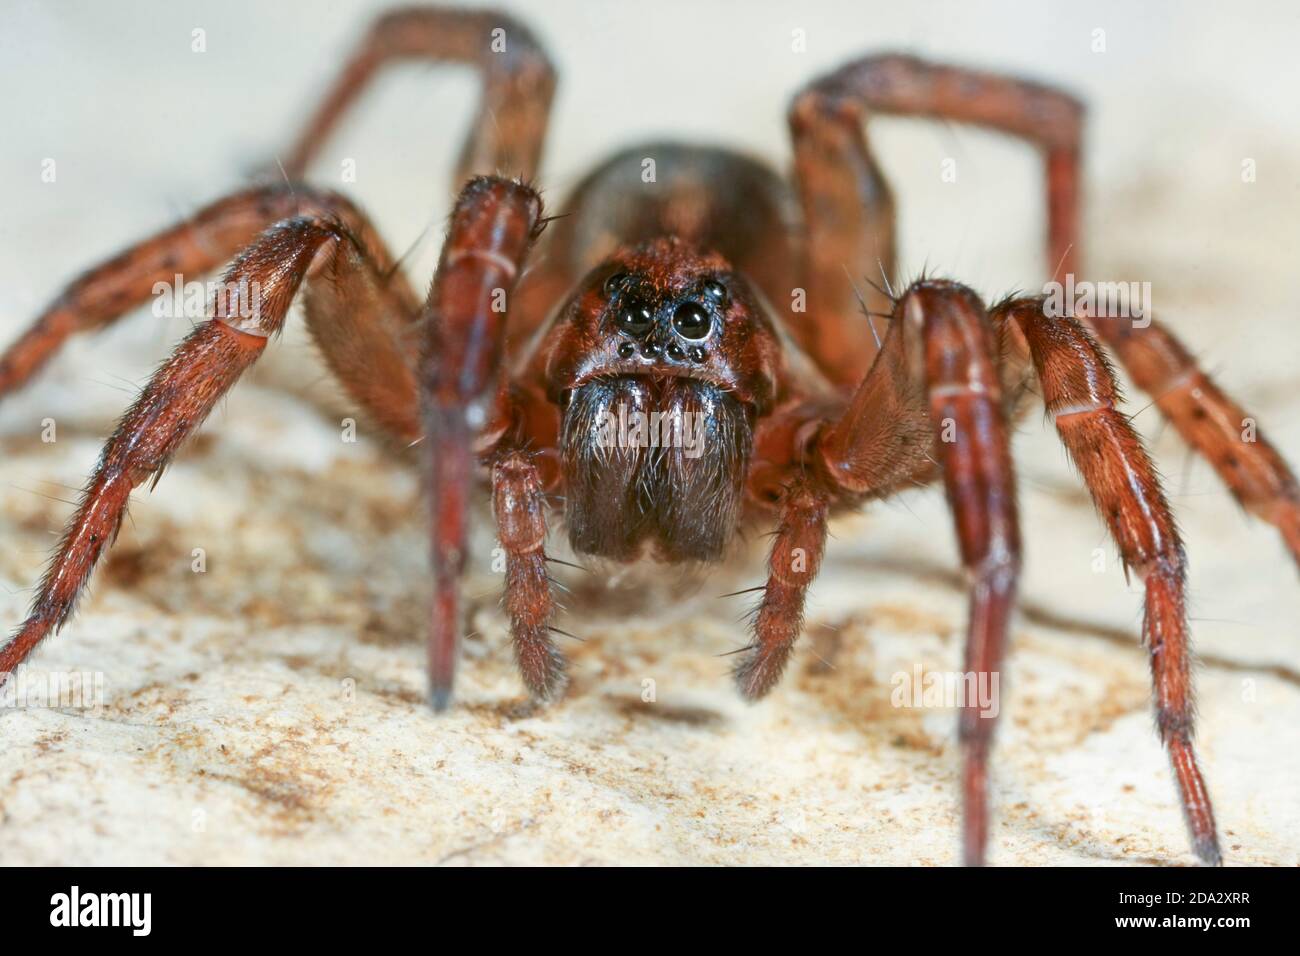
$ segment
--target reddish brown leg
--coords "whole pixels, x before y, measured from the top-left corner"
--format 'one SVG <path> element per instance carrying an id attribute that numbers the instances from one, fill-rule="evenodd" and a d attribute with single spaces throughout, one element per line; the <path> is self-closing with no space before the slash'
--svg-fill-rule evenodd
<path id="1" fill-rule="evenodd" d="M 868 148 L 863 126 L 872 114 L 920 115 L 982 125 L 1026 139 L 1041 147 L 1046 162 L 1049 266 L 1055 275 L 1073 272 L 1079 259 L 1080 149 L 1083 108 L 1077 100 L 1051 87 L 971 70 L 937 65 L 907 56 L 887 55 L 857 60 L 817 81 L 794 99 L 790 114 L 798 179 L 808 236 L 808 311 L 799 342 L 840 382 L 857 385 L 876 348 L 867 322 L 849 322 L 857 310 L 847 269 L 856 277 L 877 277 L 882 269 L 892 280 L 894 263 L 893 206 L 887 185 Z M 889 313 L 893 303 L 878 290 L 860 290 L 872 312 Z"/>
<path id="2" fill-rule="evenodd" d="M 474 66 L 482 76 L 483 89 L 475 120 L 461 154 L 457 172 L 458 186 L 474 175 L 495 174 L 531 179 L 537 171 L 556 79 L 552 65 L 529 30 L 508 15 L 496 12 L 433 8 L 396 10 L 377 19 L 289 154 L 284 167 L 291 178 L 299 179 L 348 109 L 384 65 L 404 59 L 422 59 Z"/>
<path id="3" fill-rule="evenodd" d="M 373 294 L 390 301 L 389 310 L 398 316 L 412 316 L 419 305 L 405 280 L 395 272 L 391 258 L 366 218 L 342 196 L 298 187 L 294 192 L 282 186 L 241 192 L 212 204 L 189 219 L 138 244 L 76 279 L 0 358 L 0 397 L 19 388 L 74 334 L 102 329 L 150 298 L 157 282 L 170 287 L 178 274 L 187 282 L 203 277 L 227 261 L 271 223 L 300 214 L 338 219 L 356 238 L 371 262 Z"/>
<path id="4" fill-rule="evenodd" d="M 329 246 L 346 246 L 352 240 L 334 220 L 296 218 L 268 230 L 235 261 L 225 278 L 224 293 L 216 296 L 213 318 L 196 328 L 155 375 L 119 423 L 85 489 L 78 508 L 41 583 L 27 619 L 0 653 L 0 681 L 6 678 L 50 632 L 65 624 L 102 551 L 114 540 L 124 516 L 130 491 L 151 477 L 155 482 L 182 442 L 198 428 L 220 398 L 263 351 L 269 336 L 279 331 L 296 290 L 305 276 L 332 268 Z"/>
<path id="5" fill-rule="evenodd" d="M 873 364 L 840 417 L 821 431 L 812 454 L 816 466 L 827 482 L 840 495 L 851 500 L 888 495 L 913 476 L 927 471 L 932 430 L 924 401 L 921 377 L 913 367 L 916 350 L 902 323 L 891 321 Z"/>
<path id="6" fill-rule="evenodd" d="M 381 430 L 409 445 L 422 437 L 415 366 L 418 347 L 415 311 L 410 309 L 403 294 L 394 290 L 407 287 L 404 279 L 396 286 L 353 233 L 341 233 L 341 223 L 331 220 L 330 227 L 348 241 L 336 242 L 334 254 L 323 263 L 316 281 L 307 282 L 303 294 L 306 325 L 324 360 L 348 394 Z M 388 262 L 386 251 L 381 261 Z"/>
<path id="7" fill-rule="evenodd" d="M 982 303 L 971 291 L 951 283 L 926 282 L 912 287 L 900 301 L 896 318 L 921 331 L 929 408 L 936 438 L 933 445 L 943 474 L 947 496 L 954 515 L 962 561 L 971 581 L 965 671 L 976 678 L 978 687 L 991 687 L 991 676 L 999 673 L 1018 581 L 1020 548 L 1014 479 L 1005 416 L 995 358 L 997 354 L 992 327 Z M 963 846 L 966 865 L 983 865 L 988 829 L 987 768 L 995 720 L 978 700 L 963 701 L 959 734 L 963 751 Z"/>
<path id="8" fill-rule="evenodd" d="M 493 402 L 500 388 L 508 303 L 529 247 L 540 229 L 542 205 L 535 191 L 517 182 L 483 176 L 469 182 L 458 199 L 429 298 L 430 334 L 422 358 L 421 384 L 432 517 L 432 550 L 435 592 L 429 641 L 430 700 L 439 711 L 450 703 L 461 630 L 459 592 L 467 543 L 468 498 L 476 460 L 473 444 L 490 420 Z"/>
<path id="9" fill-rule="evenodd" d="M 998 354 L 992 325 L 978 296 L 953 282 L 924 281 L 913 285 L 899 300 L 878 357 L 841 418 L 822 431 L 810 457 L 823 483 L 849 501 L 889 493 L 910 479 L 928 475 L 931 451 L 943 476 L 963 562 L 971 581 L 965 668 L 978 689 L 991 687 L 1002 661 L 1019 572 L 1020 548 L 1014 479 L 1004 405 L 995 358 Z M 978 866 L 984 862 L 988 827 L 987 770 L 997 710 L 976 700 L 964 700 L 958 729 L 963 753 L 963 842 L 965 863 Z M 911 382 L 923 383 L 923 395 Z M 929 428 L 924 430 L 928 403 Z"/>
<path id="10" fill-rule="evenodd" d="M 796 180 L 800 192 L 806 235 L 805 269 L 806 313 L 789 313 L 789 325 L 799 344 L 835 382 L 852 386 L 861 380 L 876 349 L 869 319 L 861 315 L 854 284 L 870 312 L 887 316 L 893 304 L 877 286 L 894 280 L 896 266 L 894 201 L 889 186 L 869 150 L 864 127 L 867 113 L 862 99 L 829 78 L 813 84 L 794 99 L 788 118 L 793 140 Z"/>
<path id="11" fill-rule="evenodd" d="M 1257 428 L 1254 418 L 1220 389 L 1201 369 L 1178 339 L 1155 320 L 1135 327 L 1133 318 L 1087 317 L 1090 324 L 1115 352 L 1137 386 L 1153 397 L 1162 414 L 1172 423 L 1185 441 L 1209 462 L 1243 508 L 1260 519 L 1277 527 L 1294 559 L 1300 564 L 1300 484 L 1285 460 Z"/>
<path id="12" fill-rule="evenodd" d="M 821 412 L 800 406 L 777 412 L 757 433 L 757 460 L 769 462 L 750 469 L 749 494 L 766 501 L 778 488 L 780 521 L 769 558 L 769 575 L 753 624 L 754 635 L 734 673 L 741 692 L 748 700 L 763 697 L 779 681 L 801 629 L 806 591 L 816 576 L 823 554 L 829 504 L 857 505 L 867 498 L 885 496 L 911 481 L 929 476 L 931 431 L 921 393 L 910 370 L 903 324 L 891 321 L 871 369 L 840 415 L 810 433 Z M 808 435 L 815 435 L 811 447 L 803 447 Z"/>
<path id="13" fill-rule="evenodd" d="M 499 457 L 494 465 L 492 478 L 494 509 L 500 542 L 506 557 L 505 605 L 510 617 L 516 662 L 525 683 L 534 699 L 550 702 L 561 694 L 566 683 L 565 660 L 552 639 L 550 621 L 555 609 L 545 551 L 545 538 L 547 529 L 545 497 L 538 469 L 524 452 L 510 451 Z"/>
<path id="14" fill-rule="evenodd" d="M 1198 766 L 1193 745 L 1193 692 L 1185 601 L 1186 565 L 1182 543 L 1150 458 L 1127 418 L 1118 411 L 1119 391 L 1102 351 L 1078 322 L 1070 318 L 1047 319 L 1040 300 L 1026 299 L 1006 304 L 999 315 L 1011 319 L 1024 337 L 1036 368 L 1048 412 L 1054 417 L 1059 434 L 1117 544 L 1126 572 L 1134 571 L 1145 580 L 1146 597 L 1142 637 L 1150 653 L 1159 734 L 1170 755 L 1196 854 L 1206 863 L 1219 864 L 1221 859 L 1211 802 Z"/>
<path id="15" fill-rule="evenodd" d="M 826 493 L 809 481 L 799 479 L 787 489 L 780 504 L 781 516 L 769 558 L 769 576 L 753 623 L 753 641 L 734 672 L 742 696 L 752 701 L 763 697 L 776 685 L 785 669 L 794 645 L 802 630 L 806 592 L 818 573 L 825 545 L 828 499 Z"/>

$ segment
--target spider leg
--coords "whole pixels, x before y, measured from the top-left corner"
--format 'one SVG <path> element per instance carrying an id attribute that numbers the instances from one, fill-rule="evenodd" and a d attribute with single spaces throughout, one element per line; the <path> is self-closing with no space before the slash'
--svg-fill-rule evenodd
<path id="1" fill-rule="evenodd" d="M 402 275 L 394 273 L 393 262 L 367 219 L 343 197 L 302 187 L 277 186 L 246 191 L 218 200 L 188 219 L 137 244 L 116 257 L 88 271 L 71 283 L 19 338 L 0 355 L 0 398 L 20 388 L 75 334 L 103 329 L 154 295 L 158 284 L 171 288 L 178 276 L 191 279 L 211 273 L 274 222 L 298 215 L 337 219 L 357 238 L 377 277 L 373 294 L 391 300 L 390 312 L 400 317 L 414 316 L 419 304 Z"/>
<path id="2" fill-rule="evenodd" d="M 299 179 L 349 108 L 382 67 L 399 60 L 420 59 L 471 65 L 482 75 L 482 96 L 473 125 L 458 160 L 457 186 L 475 175 L 494 174 L 532 178 L 537 171 L 556 81 L 553 67 L 532 33 L 510 15 L 489 10 L 431 9 L 410 8 L 393 11 L 377 18 L 292 148 L 284 166 L 290 178 Z"/>
<path id="3" fill-rule="evenodd" d="M 531 244 L 541 228 L 542 204 L 535 191 L 519 182 L 490 177 L 471 179 L 457 201 L 427 305 L 430 323 L 421 361 L 420 381 L 432 519 L 434 598 L 428 648 L 431 703 L 438 711 L 450 703 L 461 632 L 459 588 L 466 558 L 469 493 L 477 459 L 475 443 L 481 436 L 501 390 L 508 302 Z"/>
<path id="4" fill-rule="evenodd" d="M 513 643 L 517 665 L 525 683 L 534 698 L 541 701 L 551 701 L 561 694 L 566 684 L 565 661 L 551 637 L 550 621 L 555 609 L 545 552 L 546 506 L 542 480 L 537 467 L 524 452 L 515 450 L 504 453 L 495 462 L 492 475 L 493 501 L 499 539 L 506 556 L 505 604 L 510 617 Z"/>
<path id="5" fill-rule="evenodd" d="M 756 700 L 767 694 L 780 679 L 794 645 L 802 630 L 806 592 L 820 569 L 827 532 L 828 493 L 809 480 L 798 479 L 785 491 L 780 504 L 780 520 L 769 557 L 769 575 L 753 624 L 753 642 L 735 669 L 734 675 L 742 695 L 749 700 Z"/>
<path id="6" fill-rule="evenodd" d="M 1048 259 L 1054 275 L 1078 274 L 1082 258 L 1079 230 L 1083 106 L 1069 95 L 1051 88 L 995 75 L 930 64 L 905 56 L 880 56 L 857 61 L 820 80 L 796 100 L 790 121 L 819 129 L 834 122 L 860 124 L 868 112 L 932 116 L 984 125 L 1033 141 L 1044 151 L 1047 171 Z M 1281 455 L 1254 427 L 1254 420 L 1201 371 L 1180 341 L 1155 320 L 1135 327 L 1132 319 L 1085 316 L 1087 322 L 1116 354 L 1137 385 L 1154 398 L 1161 411 L 1190 446 L 1207 459 L 1245 510 L 1278 528 L 1296 561 L 1300 564 L 1300 483 Z M 829 133 L 804 133 L 808 146 L 808 175 L 800 171 L 811 242 L 816 249 L 819 216 L 852 214 L 869 226 L 870 214 L 847 202 L 823 208 L 817 198 L 855 168 L 866 182 L 874 168 L 864 141 L 848 140 L 838 150 L 845 158 L 833 158 L 834 149 L 813 147 Z M 827 261 L 864 263 L 846 253 Z M 839 246 L 851 251 L 847 238 Z"/>
<path id="7" fill-rule="evenodd" d="M 858 59 L 812 83 L 795 97 L 789 115 L 807 238 L 807 274 L 808 312 L 798 340 L 837 381 L 856 386 L 876 349 L 868 322 L 849 324 L 846 318 L 857 310 L 845 268 L 853 277 L 894 279 L 894 206 L 887 183 L 869 148 L 863 125 L 874 114 L 918 115 L 982 125 L 1029 140 L 1042 148 L 1046 162 L 1049 267 L 1056 273 L 1072 273 L 1080 257 L 1078 230 L 1082 105 L 1068 94 L 1042 85 L 978 71 L 934 64 L 910 56 L 884 55 Z M 866 308 L 875 313 L 892 314 L 890 290 L 861 289 Z"/>
<path id="8" fill-rule="evenodd" d="M 930 456 L 931 427 L 918 377 L 912 369 L 902 322 L 891 322 L 869 371 L 839 416 L 822 424 L 811 446 L 788 456 L 778 449 L 800 444 L 818 415 L 800 407 L 773 416 L 768 434 L 780 436 L 761 458 L 806 461 L 805 470 L 755 468 L 751 473 L 750 493 L 765 500 L 770 490 L 785 482 L 776 501 L 780 517 L 769 558 L 768 579 L 752 625 L 753 637 L 734 673 L 741 694 L 752 701 L 766 695 L 780 679 L 802 627 L 806 592 L 818 572 L 824 551 L 827 515 L 830 505 L 857 505 L 867 498 L 884 496 L 913 481 L 930 480 L 934 463 Z"/>
<path id="9" fill-rule="evenodd" d="M 1083 317 L 1113 351 L 1138 387 L 1153 397 L 1160 411 L 1191 448 L 1207 460 L 1245 511 L 1278 528 L 1295 561 L 1300 564 L 1300 483 L 1283 457 L 1255 426 L 1253 417 L 1227 395 L 1201 370 L 1184 345 L 1157 320 L 1148 319 L 1138 326 L 1132 318 L 1087 316 Z"/>
<path id="10" fill-rule="evenodd" d="M 409 445 L 424 435 L 420 425 L 416 362 L 419 328 L 400 294 L 395 294 L 388 277 L 354 234 L 340 232 L 334 253 L 304 287 L 303 295 L 305 324 L 325 363 L 347 393 L 382 431 Z"/>
<path id="11" fill-rule="evenodd" d="M 1057 431 L 1117 544 L 1126 571 L 1133 570 L 1145 580 L 1146 597 L 1142 636 L 1150 655 L 1160 739 L 1169 752 L 1196 855 L 1206 863 L 1219 864 L 1221 859 L 1211 801 L 1197 763 L 1193 742 L 1193 685 L 1185 597 L 1186 563 L 1182 543 L 1151 460 L 1127 418 L 1117 410 L 1120 392 L 1104 353 L 1080 323 L 1069 317 L 1048 319 L 1039 299 L 1019 299 L 1000 308 L 997 320 L 1014 322 L 1032 355 L 1048 413 L 1054 417 Z"/>
<path id="12" fill-rule="evenodd" d="M 894 200 L 889 185 L 869 150 L 864 129 L 866 111 L 860 97 L 846 96 L 837 85 L 822 79 L 795 96 L 788 113 L 797 182 L 806 230 L 803 283 L 807 297 L 805 313 L 790 315 L 790 326 L 800 346 L 837 382 L 856 385 L 875 351 L 870 317 L 858 315 L 862 308 L 878 315 L 889 315 L 893 309 L 887 291 L 877 286 L 894 281 L 896 264 Z M 861 305 L 854 299 L 854 283 L 860 283 Z"/>
<path id="13" fill-rule="evenodd" d="M 215 296 L 212 318 L 195 328 L 154 375 L 119 422 L 81 496 L 80 503 L 43 578 L 26 620 L 0 651 L 0 682 L 6 679 L 50 632 L 58 630 L 68 619 L 103 550 L 113 542 L 125 515 L 131 490 L 150 478 L 156 482 L 175 451 L 200 425 L 218 401 L 263 351 L 269 338 L 281 329 L 294 294 L 305 277 L 338 276 L 337 252 L 354 241 L 334 219 L 300 217 L 287 220 L 262 233 L 234 262 L 225 276 L 224 291 Z"/>
<path id="14" fill-rule="evenodd" d="M 811 453 L 815 466 L 840 496 L 858 500 L 890 494 L 910 479 L 928 475 L 934 464 L 929 454 L 932 431 L 913 342 L 901 322 L 891 321 L 872 365 L 841 415 L 822 430 Z"/>
<path id="15" fill-rule="evenodd" d="M 951 283 L 925 282 L 912 287 L 900 300 L 898 317 L 920 330 L 930 416 L 936 437 L 934 445 L 954 517 L 961 556 L 971 582 L 965 668 L 981 688 L 989 686 L 1001 666 L 1019 573 L 1020 545 L 1014 479 L 1004 407 L 996 367 L 996 344 L 984 306 L 971 291 Z M 997 712 L 968 696 L 962 703 L 959 732 L 963 755 L 963 846 L 966 865 L 983 865 L 988 831 L 987 766 Z"/>
<path id="16" fill-rule="evenodd" d="M 962 559 L 970 581 L 968 621 L 965 656 L 966 686 L 991 687 L 1002 661 L 1019 572 L 1020 548 L 1014 479 L 994 328 L 981 301 L 969 290 L 954 283 L 929 280 L 913 284 L 898 300 L 889 329 L 874 363 L 842 415 L 821 431 L 808 456 L 816 475 L 840 498 L 850 502 L 891 493 L 912 480 L 930 477 L 936 465 L 943 477 Z M 970 866 L 984 863 L 988 827 L 987 768 L 997 713 L 971 693 L 963 702 L 958 729 L 962 752 L 963 834 L 964 860 Z"/>

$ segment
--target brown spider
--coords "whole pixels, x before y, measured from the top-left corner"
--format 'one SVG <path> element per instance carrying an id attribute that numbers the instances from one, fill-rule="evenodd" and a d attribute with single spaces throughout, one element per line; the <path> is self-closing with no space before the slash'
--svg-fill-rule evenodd
<path id="1" fill-rule="evenodd" d="M 794 189 L 762 164 L 727 151 L 663 144 L 622 152 L 587 176 L 527 277 L 523 265 L 547 222 L 533 187 L 556 76 L 529 30 L 499 13 L 430 9 L 397 11 L 378 19 L 299 140 L 284 168 L 295 181 L 378 69 L 408 56 L 470 64 L 483 76 L 483 101 L 459 161 L 460 192 L 428 300 L 422 305 L 364 215 L 344 197 L 302 185 L 255 188 L 227 198 L 78 278 L 0 359 L 0 395 L 18 389 L 72 334 L 106 327 L 178 272 L 205 274 L 235 256 L 208 320 L 186 338 L 143 390 L 108 442 L 23 624 L 0 652 L 5 677 L 68 618 L 97 560 L 119 530 L 132 488 L 159 476 L 170 458 L 280 329 L 300 285 L 309 329 L 344 388 L 389 435 L 425 445 L 435 587 L 428 647 L 432 703 L 442 709 L 450 700 L 461 626 L 458 587 L 466 559 L 468 498 L 479 466 L 489 470 L 499 538 L 507 556 L 505 597 L 520 674 L 535 699 L 553 700 L 565 685 L 564 660 L 551 639 L 554 604 L 546 565 L 547 495 L 560 492 L 570 541 L 577 552 L 622 562 L 647 554 L 665 562 L 717 561 L 742 524 L 776 520 L 768 577 L 735 678 L 744 697 L 757 700 L 777 684 L 800 632 L 806 591 L 819 570 L 828 516 L 942 476 L 970 586 L 966 671 L 986 677 L 1000 668 L 1021 560 L 1008 427 L 1036 385 L 1128 568 L 1146 580 L 1143 638 L 1150 652 L 1159 734 L 1170 755 L 1196 854 L 1208 864 L 1221 861 L 1213 813 L 1195 756 L 1183 547 L 1151 461 L 1124 414 L 1107 356 L 1080 320 L 1050 316 L 1042 298 L 1011 298 L 989 309 L 964 285 L 922 278 L 897 296 L 873 286 L 859 302 L 849 276 L 895 272 L 893 202 L 862 131 L 872 113 L 923 115 L 984 125 L 1036 143 L 1047 161 L 1047 258 L 1061 276 L 1077 273 L 1082 105 L 1047 86 L 894 56 L 862 58 L 812 83 L 794 98 L 789 115 L 795 158 Z M 1246 415 L 1197 368 L 1185 348 L 1160 324 L 1095 314 L 1084 318 L 1191 446 L 1207 458 L 1245 508 L 1277 527 L 1300 559 L 1300 485 L 1268 441 L 1243 442 L 1237 426 Z M 983 863 L 987 833 L 986 774 L 994 721 L 968 700 L 960 712 L 965 861 Z M 682 443 L 609 445 L 601 429 L 628 411 L 703 430 L 695 454 Z M 640 157 L 657 157 L 659 182 L 642 183 Z"/>

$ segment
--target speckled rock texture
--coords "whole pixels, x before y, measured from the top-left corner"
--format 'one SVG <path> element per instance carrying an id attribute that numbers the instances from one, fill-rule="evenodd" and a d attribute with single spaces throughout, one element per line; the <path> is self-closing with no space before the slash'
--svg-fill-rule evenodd
<path id="1" fill-rule="evenodd" d="M 484 521 L 466 586 L 473 608 L 455 710 L 436 718 L 424 704 L 423 641 L 429 586 L 426 521 L 411 460 L 362 429 L 348 442 L 339 423 L 353 412 L 327 380 L 297 322 L 150 492 L 142 490 L 78 617 L 35 656 L 26 674 L 100 673 L 103 707 L 0 710 L 0 864 L 954 864 L 959 853 L 954 710 L 893 706 L 894 675 L 960 667 L 966 600 L 941 492 L 919 490 L 836 523 L 799 654 L 780 689 L 754 707 L 733 694 L 725 655 L 743 643 L 747 598 L 714 597 L 761 581 L 761 534 L 716 573 L 565 571 L 573 684 L 565 700 L 542 711 L 527 707 L 514 671 Z M 862 13 L 858 4 L 748 5 L 742 18 L 683 5 L 695 28 L 574 2 L 530 17 L 565 72 L 545 184 L 555 204 L 588 165 L 613 146 L 666 133 L 733 143 L 787 164 L 781 111 L 796 85 L 861 50 L 897 48 L 1017 71 L 1072 87 L 1093 103 L 1086 235 L 1092 275 L 1151 282 L 1154 304 L 1294 462 L 1300 462 L 1300 347 L 1293 282 L 1300 214 L 1300 135 L 1291 112 L 1300 71 L 1285 42 L 1181 3 L 1177 17 L 1104 4 L 1086 13 L 1028 3 L 981 15 L 962 5 Z M 181 4 L 160 8 L 19 4 L 0 14 L 0 74 L 8 139 L 0 155 L 0 336 L 6 343 L 74 273 L 230 188 L 280 145 L 371 7 L 345 4 L 307 20 L 311 5 Z M 1006 671 L 993 786 L 992 862 L 1006 865 L 1193 863 L 1167 764 L 1153 730 L 1147 659 L 1136 638 L 1141 605 L 1050 428 L 1032 415 L 1016 435 L 1027 568 Z M 1272 529 L 1246 521 L 1205 463 L 1192 462 L 1143 395 L 1129 402 L 1160 461 L 1188 544 L 1199 685 L 1199 742 L 1229 864 L 1300 864 L 1300 581 Z M 105 335 L 75 342 L 33 386 L 0 406 L 0 623 L 16 625 L 75 493 L 128 397 L 186 326 L 142 311 Z M 963 277 L 989 298 L 1041 281 L 1036 160 L 1016 144 L 959 128 L 891 122 L 874 139 L 900 194 L 904 266 Z M 419 285 L 427 282 L 450 197 L 448 167 L 474 88 L 464 75 L 406 68 L 387 77 L 314 174 L 335 186 L 340 158 L 356 158 L 359 181 L 343 186 L 373 213 Z M 694 77 L 643 75 L 670 34 L 685 61 L 711 46 Z M 632 18 L 644 41 L 613 56 L 593 39 Z M 134 24 L 109 54 L 98 39 L 124 20 Z M 748 54 L 767 64 L 758 76 L 731 66 Z M 207 53 L 189 51 L 192 28 L 207 29 Z M 958 182 L 941 183 L 940 162 L 956 157 Z M 57 183 L 40 182 L 44 157 L 58 160 Z M 795 29 L 807 31 L 807 52 L 790 52 Z M 1092 53 L 1093 29 L 1105 28 L 1107 51 Z"/>

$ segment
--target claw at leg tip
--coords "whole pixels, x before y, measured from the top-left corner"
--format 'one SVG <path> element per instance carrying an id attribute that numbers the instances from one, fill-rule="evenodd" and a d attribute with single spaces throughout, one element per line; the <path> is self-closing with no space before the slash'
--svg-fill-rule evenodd
<path id="1" fill-rule="evenodd" d="M 553 704 L 563 697 L 568 685 L 567 675 L 560 671 L 541 683 L 528 683 L 529 696 L 533 703 L 540 706 Z"/>
<path id="2" fill-rule="evenodd" d="M 430 686 L 429 697 L 430 704 L 435 713 L 444 713 L 451 705 L 453 693 L 450 685 L 434 684 Z"/>
<path id="3" fill-rule="evenodd" d="M 987 863 L 985 851 L 983 847 L 972 848 L 968 846 L 964 849 L 962 863 L 963 867 L 985 867 Z"/>
<path id="4" fill-rule="evenodd" d="M 1199 860 L 1206 866 L 1223 866 L 1223 861 L 1221 851 L 1218 843 L 1217 836 L 1195 842 L 1194 851 Z"/>

